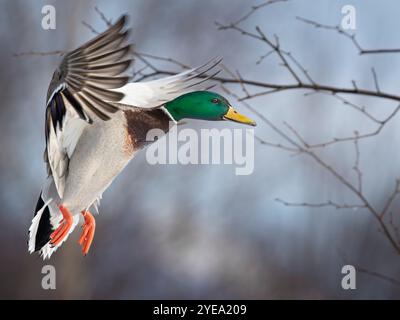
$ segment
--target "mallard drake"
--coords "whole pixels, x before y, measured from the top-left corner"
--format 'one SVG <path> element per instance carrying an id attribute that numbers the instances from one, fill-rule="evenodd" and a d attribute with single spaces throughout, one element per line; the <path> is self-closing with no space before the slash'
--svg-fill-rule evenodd
<path id="1" fill-rule="evenodd" d="M 125 43 L 128 33 L 125 28 L 127 18 L 123 16 L 106 31 L 73 51 L 65 54 L 50 83 L 47 95 L 45 118 L 45 134 L 46 146 L 44 154 L 48 175 L 42 188 L 29 231 L 28 249 L 30 253 L 39 252 L 44 259 L 48 258 L 59 248 L 83 217 L 83 230 L 79 241 L 83 254 L 87 254 L 93 240 L 95 229 L 95 220 L 91 212 L 98 212 L 98 206 L 103 193 L 139 150 L 150 144 L 146 139 L 146 133 L 151 129 L 158 128 L 167 133 L 171 121 L 175 123 L 186 118 L 210 120 L 230 120 L 251 125 L 256 125 L 252 120 L 236 112 L 225 98 L 216 93 L 204 90 L 205 80 L 212 77 L 205 74 L 215 69 L 221 60 L 213 60 L 201 66 L 170 77 L 146 82 L 129 83 L 129 77 L 123 75 L 131 64 L 131 46 Z"/>

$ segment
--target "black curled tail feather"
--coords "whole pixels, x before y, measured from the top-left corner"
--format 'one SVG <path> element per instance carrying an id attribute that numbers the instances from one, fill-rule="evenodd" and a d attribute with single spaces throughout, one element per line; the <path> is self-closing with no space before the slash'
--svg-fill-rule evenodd
<path id="1" fill-rule="evenodd" d="M 53 230 L 53 227 L 51 223 L 51 218 L 49 206 L 49 202 L 45 203 L 41 192 L 35 209 L 34 217 L 31 226 L 30 225 L 29 232 L 28 249 L 30 253 L 39 251 L 44 246 L 50 241 L 50 236 Z"/>

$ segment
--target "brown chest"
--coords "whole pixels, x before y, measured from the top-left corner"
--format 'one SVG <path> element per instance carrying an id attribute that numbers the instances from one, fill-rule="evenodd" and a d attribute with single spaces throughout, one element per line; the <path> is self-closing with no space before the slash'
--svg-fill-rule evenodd
<path id="1" fill-rule="evenodd" d="M 167 133 L 169 129 L 169 117 L 160 109 L 150 109 L 148 110 L 144 109 L 132 108 L 132 110 L 125 110 L 124 113 L 126 120 L 126 138 L 124 146 L 124 151 L 129 154 L 131 154 L 136 151 L 144 147 L 150 143 L 147 139 L 148 132 L 153 129 L 161 129 L 165 133 Z"/>

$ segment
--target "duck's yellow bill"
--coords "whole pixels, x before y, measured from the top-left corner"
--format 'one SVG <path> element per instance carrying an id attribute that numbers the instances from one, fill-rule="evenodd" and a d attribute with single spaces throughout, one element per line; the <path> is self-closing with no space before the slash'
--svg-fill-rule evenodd
<path id="1" fill-rule="evenodd" d="M 252 126 L 256 126 L 256 122 L 239 113 L 230 106 L 227 113 L 224 115 L 224 119 L 240 123 L 247 124 Z"/>

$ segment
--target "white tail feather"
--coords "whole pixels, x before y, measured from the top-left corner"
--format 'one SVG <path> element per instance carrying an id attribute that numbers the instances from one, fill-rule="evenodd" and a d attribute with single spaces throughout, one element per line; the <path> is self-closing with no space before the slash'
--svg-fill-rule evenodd
<path id="1" fill-rule="evenodd" d="M 60 243 L 56 245 L 50 244 L 49 234 L 59 226 L 63 217 L 57 205 L 60 201 L 52 177 L 48 177 L 45 182 L 38 203 L 43 205 L 36 210 L 38 210 L 33 219 L 29 231 L 28 250 L 31 254 L 37 250 L 44 260 L 50 258 L 53 253 L 65 242 L 78 223 L 80 218 L 79 214 L 73 216 L 73 223 L 68 233 Z M 49 219 L 49 221 L 43 221 L 46 230 L 40 230 L 41 234 L 38 234 L 39 227 L 42 219 Z M 40 241 L 41 244 L 46 241 L 47 241 L 41 248 L 37 248 L 37 244 L 36 241 Z M 49 214 L 43 215 L 48 210 Z"/>
<path id="2" fill-rule="evenodd" d="M 54 252 L 67 240 L 70 234 L 71 234 L 78 223 L 79 221 L 79 217 L 80 216 L 76 215 L 74 216 L 73 217 L 73 222 L 71 227 L 68 233 L 59 244 L 55 245 L 48 243 L 41 248 L 39 252 L 43 260 L 48 259 L 49 259 Z"/>

